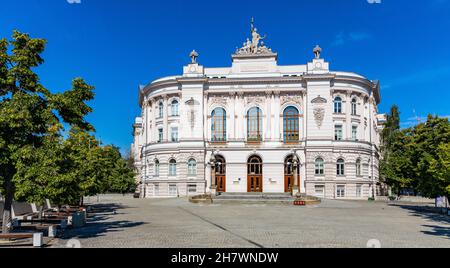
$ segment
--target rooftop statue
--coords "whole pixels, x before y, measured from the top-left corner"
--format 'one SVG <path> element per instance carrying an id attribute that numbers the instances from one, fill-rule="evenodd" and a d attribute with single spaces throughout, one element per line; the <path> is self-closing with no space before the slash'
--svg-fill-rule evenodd
<path id="1" fill-rule="evenodd" d="M 197 59 L 199 55 L 194 49 L 190 54 L 189 57 L 190 55 L 191 60 L 191 64 L 197 64 Z"/>
<path id="2" fill-rule="evenodd" d="M 316 45 L 316 46 L 313 50 L 316 59 L 320 59 L 320 56 L 322 52 L 322 48 L 318 45 Z"/>
<path id="3" fill-rule="evenodd" d="M 262 40 L 265 40 L 267 36 L 261 37 L 261 36 L 258 32 L 257 28 L 255 28 L 254 23 L 254 18 L 252 18 L 251 25 L 251 35 L 252 41 L 248 37 L 247 40 L 240 49 L 238 48 L 236 52 L 237 55 L 241 55 L 262 54 L 269 54 L 273 53 L 271 49 L 265 46 Z"/>

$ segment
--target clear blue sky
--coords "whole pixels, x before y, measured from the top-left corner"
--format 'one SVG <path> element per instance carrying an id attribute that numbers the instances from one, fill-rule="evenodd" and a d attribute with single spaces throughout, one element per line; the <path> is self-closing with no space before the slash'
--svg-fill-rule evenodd
<path id="1" fill-rule="evenodd" d="M 139 84 L 145 84 L 158 77 L 181 74 L 183 65 L 189 61 L 188 54 L 194 48 L 200 53 L 199 63 L 209 67 L 222 67 L 231 65 L 230 55 L 248 36 L 250 18 L 254 15 L 259 32 L 268 34 L 267 44 L 279 53 L 279 65 L 304 64 L 312 58 L 312 47 L 319 43 L 324 50 L 323 56 L 331 65 L 332 70 L 357 72 L 371 79 L 379 79 L 382 84 L 382 96 L 381 111 L 386 113 L 392 104 L 398 104 L 402 113 L 403 127 L 415 123 L 413 109 L 422 118 L 428 113 L 450 116 L 450 15 L 450 0 L 381 0 L 381 4 L 369 4 L 367 0 L 303 0 L 251 1 L 235 0 L 217 1 L 173 0 L 159 1 L 137 0 L 81 0 L 80 4 L 69 4 L 75 0 L 0 0 L 0 37 L 10 37 L 14 28 L 29 33 L 33 36 L 48 39 L 48 45 L 44 55 L 45 64 L 37 70 L 45 86 L 54 91 L 69 89 L 72 78 L 81 76 L 96 87 L 96 99 L 91 104 L 95 111 L 88 118 L 95 125 L 98 137 L 106 144 L 114 143 L 126 151 L 132 141 L 132 122 L 139 113 L 137 90 Z"/>

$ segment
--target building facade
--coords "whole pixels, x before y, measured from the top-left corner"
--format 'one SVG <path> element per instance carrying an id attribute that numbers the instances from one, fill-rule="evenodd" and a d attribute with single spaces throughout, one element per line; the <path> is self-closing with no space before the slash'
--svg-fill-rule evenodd
<path id="1" fill-rule="evenodd" d="M 132 147 L 140 184 L 141 197 L 148 198 L 187 196 L 208 193 L 217 194 L 223 192 L 240 193 L 251 192 L 304 194 L 333 199 L 366 199 L 377 195 L 379 182 L 379 157 L 380 134 L 386 117 L 378 113 L 377 105 L 381 102 L 379 82 L 370 80 L 356 73 L 331 71 L 328 63 L 321 56 L 321 48 L 316 46 L 312 60 L 304 65 L 281 66 L 277 64 L 278 55 L 264 45 L 261 37 L 252 25 L 251 37 L 233 54 L 231 67 L 217 68 L 207 68 L 197 62 L 198 52 L 191 52 L 191 62 L 184 67 L 181 75 L 162 78 L 139 88 L 139 102 L 143 114 L 136 119 L 134 126 L 134 142 Z"/>

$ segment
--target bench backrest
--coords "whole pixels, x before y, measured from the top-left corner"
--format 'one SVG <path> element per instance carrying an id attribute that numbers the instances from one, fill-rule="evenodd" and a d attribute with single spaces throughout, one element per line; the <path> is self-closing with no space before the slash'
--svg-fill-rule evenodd
<path id="1" fill-rule="evenodd" d="M 4 206 L 4 202 L 2 201 L 0 201 L 0 222 L 2 222 L 3 216 Z"/>
<path id="2" fill-rule="evenodd" d="M 19 202 L 13 202 L 12 207 L 13 207 L 14 215 L 15 216 L 19 216 L 33 213 L 33 210 L 31 205 L 27 203 Z"/>

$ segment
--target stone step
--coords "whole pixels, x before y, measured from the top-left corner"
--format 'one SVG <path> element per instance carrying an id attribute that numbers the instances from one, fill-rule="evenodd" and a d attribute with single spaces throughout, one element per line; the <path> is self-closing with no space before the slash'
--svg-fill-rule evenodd
<path id="1" fill-rule="evenodd" d="M 294 199 L 291 194 L 277 193 L 223 193 L 221 194 L 213 197 L 213 199 L 218 200 L 252 200 L 250 199 L 257 200 L 289 200 Z"/>
<path id="2" fill-rule="evenodd" d="M 294 198 L 290 199 L 213 199 L 213 204 L 238 204 L 259 205 L 263 205 L 267 204 L 274 205 L 292 205 L 295 200 Z"/>

